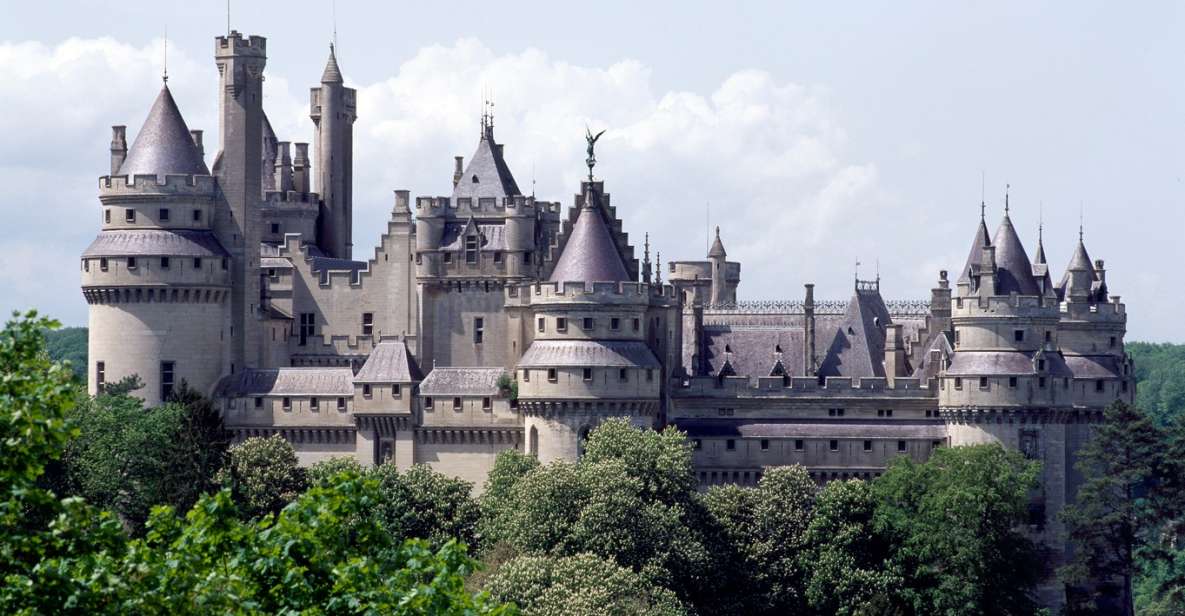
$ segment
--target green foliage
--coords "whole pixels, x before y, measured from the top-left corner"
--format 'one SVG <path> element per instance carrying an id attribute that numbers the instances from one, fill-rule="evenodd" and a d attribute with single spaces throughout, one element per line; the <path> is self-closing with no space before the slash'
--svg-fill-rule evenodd
<path id="1" fill-rule="evenodd" d="M 927 462 L 920 464 L 899 456 L 872 485 L 878 504 L 873 520 L 873 530 L 890 541 L 888 569 L 903 578 L 898 599 L 912 612 L 951 614 L 1032 614 L 1035 610 L 1030 594 L 1040 576 L 1041 568 L 1036 547 L 1019 529 L 1025 523 L 1030 492 L 1037 486 L 1039 464 L 994 444 L 938 449 Z"/>
<path id="2" fill-rule="evenodd" d="M 518 400 L 518 382 L 507 373 L 503 373 L 499 377 L 496 384 L 503 396 L 510 400 Z"/>
<path id="3" fill-rule="evenodd" d="M 57 362 L 69 362 L 69 366 L 78 377 L 85 380 L 88 361 L 88 330 L 84 327 L 68 327 L 59 329 L 46 329 L 45 334 L 47 350 L 51 360 Z"/>
<path id="4" fill-rule="evenodd" d="M 217 473 L 216 481 L 229 489 L 244 516 L 251 518 L 277 513 L 305 488 L 306 478 L 304 470 L 298 467 L 296 455 L 292 445 L 279 435 L 273 435 L 267 438 L 249 438 L 229 448 L 226 465 Z"/>
<path id="5" fill-rule="evenodd" d="M 655 587 L 633 571 L 619 566 L 612 561 L 588 553 L 562 557 L 522 556 L 505 564 L 490 578 L 488 589 L 495 600 L 514 603 L 521 607 L 525 616 L 598 616 L 609 614 L 620 616 L 681 616 L 688 613 L 673 592 L 660 587 Z"/>
<path id="6" fill-rule="evenodd" d="M 451 540 L 457 540 L 466 545 L 476 545 L 476 530 L 480 512 L 477 502 L 471 495 L 472 487 L 470 483 L 437 472 L 425 465 L 415 465 L 403 473 L 398 472 L 394 464 L 387 463 L 375 468 L 368 474 L 377 481 L 382 496 L 375 509 L 379 522 L 392 536 L 427 540 L 431 546 L 440 546 Z"/>
<path id="7" fill-rule="evenodd" d="M 489 473 L 479 502 L 480 514 L 477 531 L 483 552 L 491 550 L 497 543 L 507 538 L 508 516 L 511 511 L 508 502 L 511 498 L 514 485 L 523 477 L 540 465 L 536 457 L 513 450 L 506 450 L 498 453 Z"/>
<path id="8" fill-rule="evenodd" d="M 307 482 L 309 486 L 327 486 L 338 475 L 343 472 L 348 472 L 358 474 L 365 474 L 365 470 L 353 457 L 337 456 L 316 463 L 306 469 Z"/>
<path id="9" fill-rule="evenodd" d="M 1127 351 L 1132 354 L 1137 382 L 1137 396 L 1136 405 L 1147 413 L 1154 422 L 1163 426 L 1172 422 L 1176 417 L 1185 414 L 1185 345 L 1164 343 L 1160 344 L 1135 342 L 1125 344 Z"/>
<path id="10" fill-rule="evenodd" d="M 582 462 L 593 465 L 606 460 L 620 461 L 628 475 L 642 482 L 644 494 L 662 503 L 671 504 L 688 502 L 696 487 L 691 446 L 684 433 L 671 426 L 661 432 L 636 429 L 625 419 L 609 419 L 595 429 L 586 443 Z"/>

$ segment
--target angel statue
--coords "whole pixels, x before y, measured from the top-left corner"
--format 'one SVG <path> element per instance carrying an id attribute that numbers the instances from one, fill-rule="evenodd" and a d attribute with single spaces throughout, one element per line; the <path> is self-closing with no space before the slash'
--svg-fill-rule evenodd
<path id="1" fill-rule="evenodd" d="M 594 152 L 595 145 L 597 141 L 604 134 L 605 130 L 601 131 L 595 135 L 592 134 L 591 129 L 586 126 L 587 156 L 586 163 L 589 169 L 589 180 L 592 181 L 593 177 L 593 169 L 596 163 L 596 160 Z"/>

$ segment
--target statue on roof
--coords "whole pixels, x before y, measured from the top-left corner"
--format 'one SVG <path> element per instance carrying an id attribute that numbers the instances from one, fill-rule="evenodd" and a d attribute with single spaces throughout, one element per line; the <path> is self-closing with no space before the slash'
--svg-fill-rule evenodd
<path id="1" fill-rule="evenodd" d="M 593 179 L 593 169 L 596 163 L 596 160 L 594 151 L 596 142 L 606 131 L 602 130 L 594 136 L 586 124 L 587 157 L 586 162 L 589 169 L 589 177 L 590 183 Z"/>

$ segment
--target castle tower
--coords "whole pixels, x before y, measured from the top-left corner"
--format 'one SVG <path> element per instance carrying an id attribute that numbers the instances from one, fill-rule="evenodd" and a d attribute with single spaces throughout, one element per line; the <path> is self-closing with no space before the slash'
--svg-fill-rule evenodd
<path id="1" fill-rule="evenodd" d="M 591 180 L 582 184 L 584 201 L 548 283 L 538 286 L 539 293 L 531 292 L 530 306 L 534 319 L 534 339 L 518 363 L 519 407 L 525 418 L 526 449 L 544 462 L 558 459 L 575 460 L 581 453 L 584 440 L 591 429 L 609 417 L 627 417 L 638 426 L 653 427 L 660 411 L 662 366 L 646 341 L 651 321 L 646 314 L 651 302 L 650 285 L 637 282 L 629 273 L 597 201 L 599 191 Z"/>
<path id="2" fill-rule="evenodd" d="M 328 256 L 346 259 L 352 259 L 352 129 L 356 116 L 356 90 L 346 87 L 337 62 L 334 49 L 331 44 L 329 57 L 321 79 L 321 86 L 311 89 L 310 115 L 316 126 L 314 172 L 317 178 L 316 188 L 322 199 L 322 206 L 318 224 L 317 243 Z"/>
<path id="3" fill-rule="evenodd" d="M 195 139 L 186 126 L 167 85 L 160 92 L 130 150 L 126 146 L 123 126 L 113 126 L 111 174 L 99 179 L 102 230 L 82 255 L 82 291 L 89 306 L 88 349 L 88 393 L 97 394 L 107 385 L 130 375 L 138 375 L 146 386 L 134 392 L 151 407 L 164 402 L 182 381 L 208 395 L 221 373 L 231 283 L 230 256 L 212 230 L 218 192 L 217 183 L 207 169 Z"/>
<path id="4" fill-rule="evenodd" d="M 715 229 L 715 239 L 707 254 L 711 270 L 710 306 L 715 306 L 735 302 L 735 287 L 729 290 L 726 279 L 726 259 L 727 255 L 721 240 L 719 225 Z"/>
<path id="5" fill-rule="evenodd" d="M 215 58 L 220 77 L 220 151 L 216 158 L 215 171 L 221 192 L 213 223 L 215 235 L 230 254 L 231 297 L 230 322 L 227 333 L 227 373 L 258 363 L 261 346 L 259 342 L 260 284 L 259 276 L 261 225 L 259 208 L 262 196 L 264 116 L 262 109 L 263 70 L 266 64 L 266 40 L 259 36 L 244 37 L 233 29 L 228 36 L 216 37 Z"/>

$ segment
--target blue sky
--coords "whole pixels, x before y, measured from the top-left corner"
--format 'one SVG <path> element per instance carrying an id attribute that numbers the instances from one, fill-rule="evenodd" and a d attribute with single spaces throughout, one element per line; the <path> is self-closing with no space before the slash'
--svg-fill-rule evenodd
<path id="1" fill-rule="evenodd" d="M 538 197 L 570 203 L 582 171 L 584 123 L 609 129 L 598 150 L 599 170 L 636 245 L 646 231 L 665 260 L 702 257 L 707 203 L 731 257 L 743 261 L 741 297 L 799 297 L 804 282 L 816 282 L 820 297 L 847 298 L 858 259 L 862 278 L 872 277 L 878 261 L 886 298 L 925 297 L 939 270 L 962 267 L 978 215 L 981 173 L 985 176 L 989 226 L 999 224 L 1005 183 L 1011 184 L 1012 217 L 1031 254 L 1042 215 L 1047 253 L 1058 278 L 1074 247 L 1081 208 L 1090 255 L 1106 260 L 1109 286 L 1128 303 L 1130 339 L 1185 341 L 1182 232 L 1185 228 L 1185 36 L 1182 4 L 1174 3 L 1031 2 L 763 3 L 365 3 L 337 1 L 338 54 L 348 82 L 360 91 L 356 144 L 355 258 L 367 258 L 382 229 L 396 187 L 418 194 L 448 194 L 452 155 L 473 153 L 482 91 L 494 92 L 497 132 L 521 187 L 535 182 Z M 226 29 L 225 2 L 4 2 L 0 31 L 0 135 L 0 199 L 8 224 L 0 239 L 8 263 L 0 273 L 0 310 L 35 306 L 71 324 L 85 324 L 86 310 L 78 286 L 77 257 L 99 228 L 95 178 L 106 171 L 110 124 L 125 123 L 135 133 L 159 87 L 162 35 L 168 26 L 171 85 L 190 127 L 207 129 L 207 152 L 213 154 L 217 133 L 212 38 Z M 282 139 L 308 141 L 307 90 L 320 76 L 332 31 L 331 2 L 254 2 L 231 7 L 233 28 L 270 39 L 265 106 Z"/>

